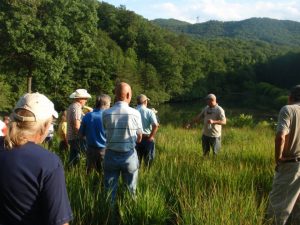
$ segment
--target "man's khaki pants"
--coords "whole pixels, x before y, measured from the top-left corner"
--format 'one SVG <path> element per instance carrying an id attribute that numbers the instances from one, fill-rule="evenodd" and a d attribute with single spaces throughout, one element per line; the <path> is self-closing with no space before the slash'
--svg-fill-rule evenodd
<path id="1" fill-rule="evenodd" d="M 269 204 L 267 212 L 268 219 L 272 220 L 274 224 L 278 225 L 291 224 L 300 225 L 300 198 L 298 198 L 300 191 L 300 162 L 290 162 L 286 163 L 283 163 L 278 166 L 274 178 L 271 192 L 269 198 Z"/>

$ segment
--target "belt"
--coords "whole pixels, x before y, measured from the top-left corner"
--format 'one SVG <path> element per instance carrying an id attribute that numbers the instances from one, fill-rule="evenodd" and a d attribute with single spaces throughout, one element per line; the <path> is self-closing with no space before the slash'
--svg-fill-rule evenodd
<path id="1" fill-rule="evenodd" d="M 298 158 L 289 159 L 280 161 L 281 163 L 285 163 L 296 162 L 300 162 L 300 157 L 296 157 Z"/>
<path id="2" fill-rule="evenodd" d="M 110 149 L 106 149 L 106 151 L 108 151 L 118 154 L 127 154 L 135 152 L 133 151 L 135 150 L 123 151 L 118 151 Z"/>
<path id="3" fill-rule="evenodd" d="M 150 134 L 142 134 L 142 137 L 145 138 L 149 138 Z"/>

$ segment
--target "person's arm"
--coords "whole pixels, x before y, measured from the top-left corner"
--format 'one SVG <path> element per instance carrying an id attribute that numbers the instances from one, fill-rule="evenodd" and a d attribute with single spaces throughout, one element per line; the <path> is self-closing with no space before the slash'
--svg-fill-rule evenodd
<path id="1" fill-rule="evenodd" d="M 152 124 L 152 129 L 148 139 L 149 141 L 153 141 L 158 129 L 159 125 L 160 124 Z"/>
<path id="2" fill-rule="evenodd" d="M 67 123 L 63 123 L 61 128 L 63 139 L 63 140 L 66 144 L 67 145 L 68 145 L 67 134 Z"/>
<path id="3" fill-rule="evenodd" d="M 45 217 L 45 222 L 53 224 L 68 224 L 73 218 L 72 212 L 67 192 L 63 167 L 61 162 L 58 158 L 57 162 L 53 161 L 54 166 L 58 162 L 58 167 L 49 172 L 43 179 L 43 189 L 40 195 L 41 202 L 43 213 Z"/>
<path id="4" fill-rule="evenodd" d="M 137 141 L 135 142 L 140 143 L 142 140 L 142 133 L 138 133 L 137 136 Z"/>
<path id="5" fill-rule="evenodd" d="M 188 129 L 189 128 L 194 124 L 199 123 L 202 117 L 203 117 L 204 111 L 204 109 L 202 112 L 197 115 L 188 123 L 187 123 L 185 127 Z"/>
<path id="6" fill-rule="evenodd" d="M 81 121 L 76 119 L 74 122 L 75 133 L 78 134 L 80 128 L 81 122 Z"/>
<path id="7" fill-rule="evenodd" d="M 226 125 L 226 119 L 224 110 L 221 108 L 219 108 L 219 115 L 216 120 L 210 119 L 206 122 L 209 124 L 215 124 L 222 125 Z"/>
<path id="8" fill-rule="evenodd" d="M 208 120 L 208 124 L 213 124 L 226 125 L 226 118 L 222 119 L 224 120 L 211 120 L 213 119 Z"/>
<path id="9" fill-rule="evenodd" d="M 282 157 L 282 153 L 284 149 L 285 139 L 286 136 L 284 132 L 277 132 L 276 136 L 275 137 L 275 161 L 276 165 L 278 165 Z"/>

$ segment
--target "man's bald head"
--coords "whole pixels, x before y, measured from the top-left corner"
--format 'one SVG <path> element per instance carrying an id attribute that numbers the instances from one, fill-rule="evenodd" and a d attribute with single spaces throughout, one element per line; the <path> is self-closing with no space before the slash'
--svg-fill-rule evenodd
<path id="1" fill-rule="evenodd" d="M 128 103 L 130 103 L 131 99 L 132 93 L 130 85 L 124 82 L 120 82 L 122 83 L 117 84 L 115 88 L 115 96 L 117 101 L 124 101 Z"/>

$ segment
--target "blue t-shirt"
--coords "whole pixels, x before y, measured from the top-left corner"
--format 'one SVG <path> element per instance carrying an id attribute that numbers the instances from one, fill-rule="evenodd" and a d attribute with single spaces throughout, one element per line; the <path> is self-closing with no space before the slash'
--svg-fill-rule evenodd
<path id="1" fill-rule="evenodd" d="M 72 219 L 72 214 L 66 189 L 63 167 L 60 160 L 55 154 L 48 151 L 33 142 L 29 142 L 21 146 L 10 150 L 0 149 L 0 224 L 11 225 L 39 225 L 43 224 L 48 225 L 61 225 L 68 222 Z"/>
<path id="2" fill-rule="evenodd" d="M 105 132 L 103 126 L 102 118 L 102 114 L 104 110 L 96 109 L 94 109 L 93 112 L 90 112 L 85 115 L 82 120 L 79 132 L 84 136 L 86 137 L 86 139 L 88 146 L 95 147 L 104 148 L 106 145 L 106 141 Z"/>

